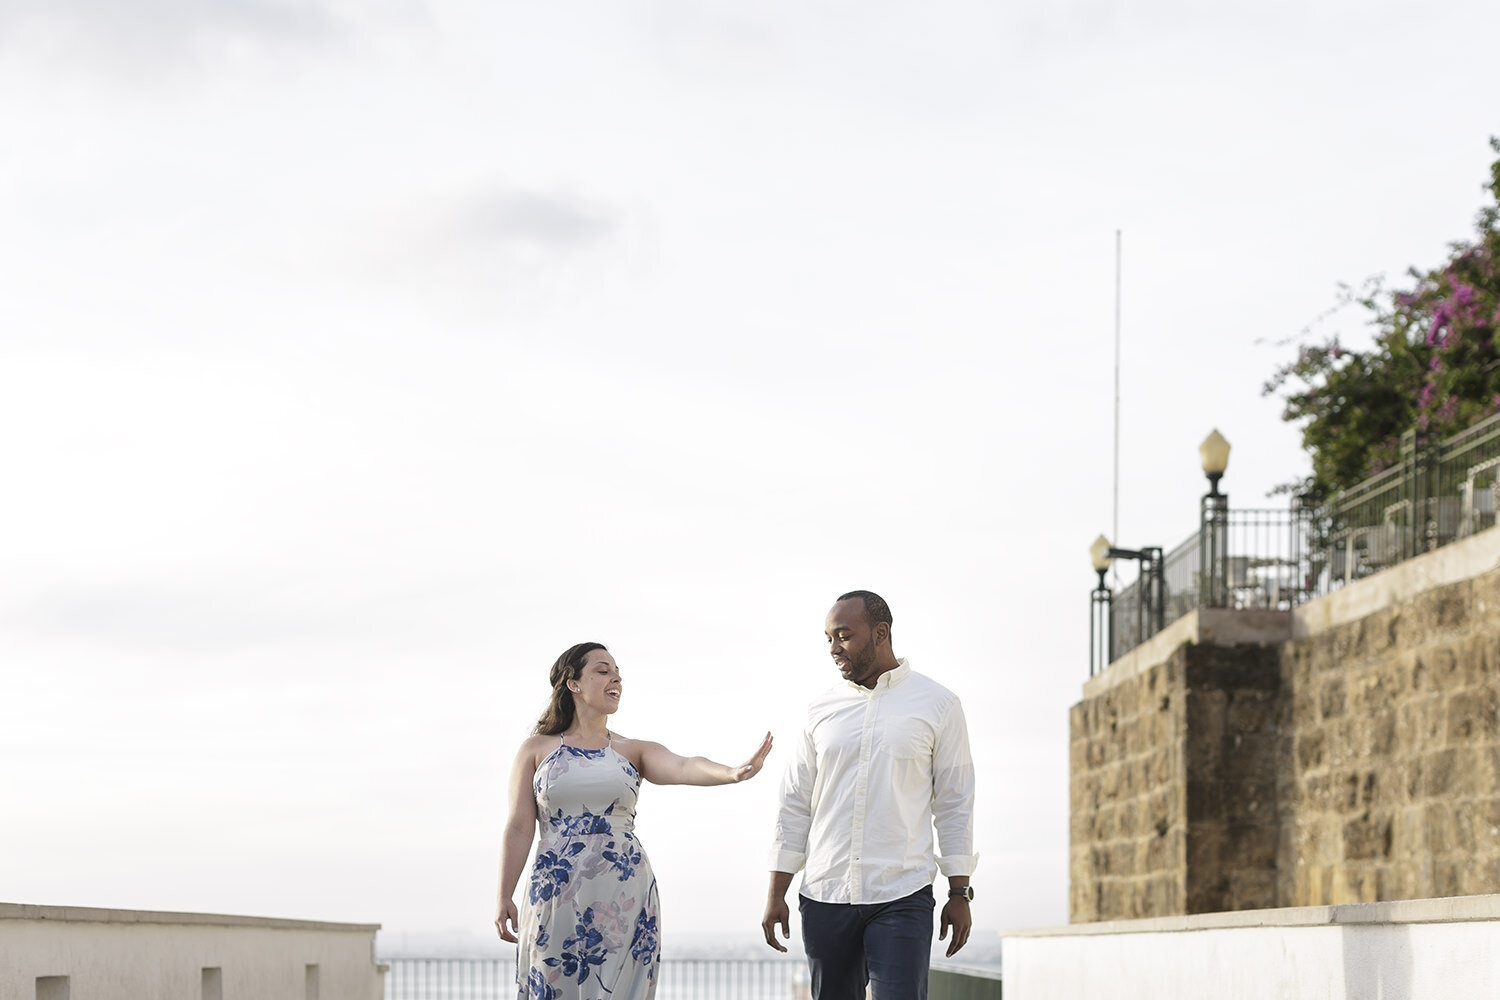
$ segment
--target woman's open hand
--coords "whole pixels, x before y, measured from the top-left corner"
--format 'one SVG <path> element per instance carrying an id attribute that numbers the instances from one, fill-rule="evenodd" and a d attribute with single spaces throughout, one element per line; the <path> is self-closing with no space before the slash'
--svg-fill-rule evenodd
<path id="1" fill-rule="evenodd" d="M 507 898 L 501 901 L 498 914 L 495 922 L 500 938 L 505 941 L 513 943 L 517 942 L 518 922 L 518 910 L 513 900 Z"/>
<path id="2" fill-rule="evenodd" d="M 765 736 L 760 746 L 748 761 L 736 769 L 734 777 L 735 782 L 745 781 L 755 776 L 761 770 L 773 744 L 772 735 L 768 732 Z"/>

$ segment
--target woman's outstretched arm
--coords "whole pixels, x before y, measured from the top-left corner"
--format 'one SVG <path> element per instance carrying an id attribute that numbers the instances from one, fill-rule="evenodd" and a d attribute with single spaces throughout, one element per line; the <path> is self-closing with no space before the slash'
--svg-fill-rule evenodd
<path id="1" fill-rule="evenodd" d="M 700 756 L 687 758 L 674 754 L 659 743 L 640 742 L 641 776 L 654 784 L 667 785 L 677 784 L 702 786 L 726 784 L 747 780 L 759 773 L 772 746 L 772 735 L 767 733 L 759 747 L 745 763 L 735 766 L 720 764 Z"/>
<path id="2" fill-rule="evenodd" d="M 551 738 L 532 736 L 524 742 L 515 759 L 509 783 L 509 814 L 503 835 L 496 924 L 501 940 L 517 942 L 518 911 L 513 898 L 536 832 L 537 808 L 532 786 L 533 776 L 538 765 L 540 750 Z"/>

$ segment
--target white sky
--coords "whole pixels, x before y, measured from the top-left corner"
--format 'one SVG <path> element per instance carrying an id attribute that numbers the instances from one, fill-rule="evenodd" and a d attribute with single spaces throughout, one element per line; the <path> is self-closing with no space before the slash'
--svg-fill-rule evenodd
<path id="1" fill-rule="evenodd" d="M 988 929 L 1066 921 L 1067 713 L 1087 673 L 1087 545 L 1110 524 L 1114 230 L 1125 231 L 1121 544 L 1172 546 L 1193 530 L 1202 483 L 1195 446 L 1216 425 L 1236 446 L 1225 485 L 1237 505 L 1281 505 L 1266 490 L 1305 471 L 1296 436 L 1258 389 L 1290 349 L 1276 346 L 1334 303 L 1336 283 L 1438 262 L 1478 209 L 1496 115 L 1491 0 L 1422 8 L 1380 2 L 1247 5 L 1241 13 L 1190 3 L 583 2 L 0 0 L 0 521 L 0 900 L 379 921 L 392 931 L 488 930 L 509 761 L 545 698 L 547 667 L 573 641 L 606 641 L 627 678 L 618 730 L 738 763 L 767 728 L 790 747 L 806 700 L 837 678 L 822 647 L 822 615 L 844 589 L 878 589 L 894 607 L 896 651 L 964 696 L 980 770 L 976 923 Z M 639 828 L 662 885 L 667 928 L 758 932 L 780 751 L 751 786 L 645 791 Z"/>

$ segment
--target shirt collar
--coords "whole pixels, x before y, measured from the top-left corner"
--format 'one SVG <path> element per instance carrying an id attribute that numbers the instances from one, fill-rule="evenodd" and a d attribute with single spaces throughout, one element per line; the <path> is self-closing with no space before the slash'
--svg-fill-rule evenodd
<path id="1" fill-rule="evenodd" d="M 851 681 L 846 681 L 847 685 L 866 694 L 872 694 L 883 689 L 888 689 L 904 681 L 912 672 L 907 658 L 899 658 L 897 667 L 880 675 L 873 690 Z"/>

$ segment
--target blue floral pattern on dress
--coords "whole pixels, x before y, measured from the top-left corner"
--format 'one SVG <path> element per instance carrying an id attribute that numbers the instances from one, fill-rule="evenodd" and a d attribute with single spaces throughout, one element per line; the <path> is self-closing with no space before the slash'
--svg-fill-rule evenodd
<path id="1" fill-rule="evenodd" d="M 574 979 L 581 985 L 587 982 L 592 966 L 604 964 L 606 960 L 604 935 L 593 924 L 593 908 L 587 908 L 575 928 L 574 934 L 564 941 L 562 956 L 544 959 L 547 965 L 561 968 L 562 975 Z"/>
<path id="2" fill-rule="evenodd" d="M 551 899 L 560 894 L 570 881 L 573 871 L 573 864 L 568 860 L 586 849 L 587 845 L 580 842 L 574 842 L 559 850 L 539 852 L 533 867 L 533 874 L 529 889 L 529 899 L 534 904 Z"/>
<path id="3" fill-rule="evenodd" d="M 655 880 L 645 853 L 633 836 L 635 808 L 642 780 L 636 768 L 611 746 L 601 750 L 586 750 L 561 744 L 539 766 L 533 781 L 538 810 L 539 841 L 519 926 L 517 1000 L 654 1000 L 659 962 L 659 912 Z"/>
<path id="4" fill-rule="evenodd" d="M 607 817 L 613 812 L 613 803 L 603 813 L 597 815 L 587 810 L 576 816 L 565 816 L 560 809 L 549 822 L 555 827 L 560 827 L 563 836 L 585 836 L 601 834 L 610 835 L 612 831 Z"/>
<path id="5" fill-rule="evenodd" d="M 612 841 L 600 855 L 610 863 L 619 872 L 618 880 L 624 882 L 634 875 L 636 870 L 643 860 L 643 855 L 631 840 L 618 847 Z"/>
<path id="6" fill-rule="evenodd" d="M 530 972 L 526 985 L 526 991 L 522 996 L 527 1000 L 557 1000 L 559 995 L 557 990 L 545 982 L 540 971 L 534 968 Z"/>
<path id="7" fill-rule="evenodd" d="M 637 916 L 634 935 L 631 944 L 631 956 L 644 965 L 652 965 L 659 954 L 659 943 L 657 939 L 657 919 L 655 915 L 648 916 L 645 910 L 641 910 Z"/>

